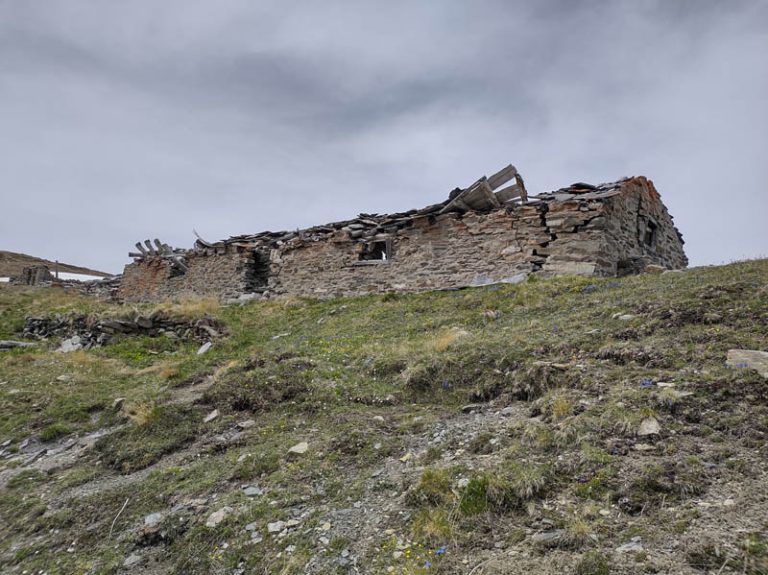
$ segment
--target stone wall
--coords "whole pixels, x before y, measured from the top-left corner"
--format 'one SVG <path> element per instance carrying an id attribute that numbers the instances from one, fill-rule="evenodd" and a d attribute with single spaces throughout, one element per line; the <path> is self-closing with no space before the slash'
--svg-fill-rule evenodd
<path id="1" fill-rule="evenodd" d="M 366 243 L 351 240 L 344 231 L 336 232 L 329 240 L 310 242 L 295 240 L 279 251 L 273 251 L 270 284 L 270 290 L 276 294 L 329 296 L 391 291 L 415 291 L 440 288 L 452 288 L 501 281 L 533 270 L 529 255 L 535 245 L 534 230 L 541 227 L 537 207 L 524 207 L 518 214 L 500 210 L 484 214 L 469 213 L 463 216 L 453 213 L 414 219 L 411 225 L 390 236 L 390 257 L 385 261 L 360 261 L 360 255 Z"/>
<path id="2" fill-rule="evenodd" d="M 186 258 L 188 269 L 185 274 L 179 273 L 168 260 L 157 257 L 150 257 L 141 262 L 130 264 L 125 267 L 119 292 L 120 299 L 127 302 L 138 301 L 152 301 L 193 296 L 203 297 L 232 298 L 250 290 L 247 280 L 247 267 L 252 256 L 248 250 L 232 246 L 209 255 L 205 254 L 192 253 Z"/>
<path id="3" fill-rule="evenodd" d="M 417 291 L 519 281 L 532 272 L 547 276 L 567 274 L 619 275 L 636 271 L 650 263 L 677 269 L 687 265 L 681 238 L 650 180 L 640 177 L 595 187 L 580 183 L 528 201 L 486 211 L 444 212 L 443 205 L 393 216 L 370 216 L 296 232 L 242 236 L 214 244 L 205 244 L 184 254 L 186 270 L 175 269 L 165 258 L 149 256 L 126 267 L 119 295 L 125 301 L 154 300 L 195 295 L 229 299 L 251 291 L 275 296 L 286 295 L 325 297 L 394 291 Z"/>
<path id="4" fill-rule="evenodd" d="M 652 182 L 644 177 L 637 177 L 624 182 L 623 193 L 610 198 L 605 204 L 605 241 L 600 253 L 599 271 L 604 275 L 623 275 L 640 271 L 649 263 L 673 269 L 681 269 L 687 266 L 688 261 L 683 249 L 683 240 Z"/>

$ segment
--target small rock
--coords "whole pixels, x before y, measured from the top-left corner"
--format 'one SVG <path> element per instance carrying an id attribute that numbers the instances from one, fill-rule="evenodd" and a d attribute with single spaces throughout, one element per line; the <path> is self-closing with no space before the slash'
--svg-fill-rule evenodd
<path id="1" fill-rule="evenodd" d="M 71 380 L 72 378 L 72 376 L 70 375 L 64 374 L 57 377 L 56 376 L 56 381 L 63 382 L 67 382 Z"/>
<path id="2" fill-rule="evenodd" d="M 112 407 L 113 411 L 120 411 L 122 408 L 125 402 L 125 398 L 123 397 L 119 397 L 114 400 L 113 399 Z"/>
<path id="3" fill-rule="evenodd" d="M 636 316 L 631 314 L 621 314 L 623 315 L 619 315 L 617 319 L 621 321 L 629 321 L 633 320 L 637 317 Z"/>
<path id="4" fill-rule="evenodd" d="M 153 527 L 159 524 L 163 519 L 163 513 L 157 512 L 148 515 L 144 517 L 144 525 L 147 527 Z"/>
<path id="5" fill-rule="evenodd" d="M 250 541 L 253 543 L 259 543 L 263 541 L 263 536 L 258 532 L 255 531 L 251 533 L 251 537 Z"/>
<path id="6" fill-rule="evenodd" d="M 123 563 L 124 568 L 131 568 L 138 565 L 142 562 L 143 558 L 142 556 L 136 553 L 134 553 L 127 557 Z"/>
<path id="7" fill-rule="evenodd" d="M 239 456 L 238 457 L 236 461 L 238 464 L 241 463 L 251 456 L 251 454 L 249 453 L 244 453 Z"/>
<path id="8" fill-rule="evenodd" d="M 647 264 L 643 269 L 643 273 L 657 274 L 661 274 L 668 270 L 666 267 L 655 264 Z"/>
<path id="9" fill-rule="evenodd" d="M 56 351 L 60 353 L 67 353 L 79 350 L 83 348 L 82 342 L 80 336 L 76 335 L 68 339 L 62 340 L 60 347 Z"/>
<path id="10" fill-rule="evenodd" d="M 249 486 L 243 489 L 244 496 L 245 495 L 249 497 L 254 497 L 263 495 L 263 490 L 256 486 Z"/>
<path id="11" fill-rule="evenodd" d="M 413 456 L 411 452 L 409 452 L 400 458 L 398 459 L 402 462 L 405 463 L 409 461 Z"/>
<path id="12" fill-rule="evenodd" d="M 302 441 L 288 449 L 288 453 L 291 454 L 300 455 L 305 454 L 308 450 L 309 446 L 306 441 Z"/>
<path id="13" fill-rule="evenodd" d="M 216 419 L 219 415 L 219 413 L 217 409 L 215 409 L 207 415 L 206 416 L 202 422 L 206 423 L 210 422 Z"/>
<path id="14" fill-rule="evenodd" d="M 249 532 L 255 531 L 257 528 L 257 523 L 255 522 L 253 522 L 246 525 L 245 528 L 246 531 Z"/>
<path id="15" fill-rule="evenodd" d="M 201 355 L 209 351 L 213 345 L 211 341 L 204 343 L 197 351 L 197 355 Z"/>
<path id="16" fill-rule="evenodd" d="M 212 338 L 218 338 L 220 335 L 218 331 L 211 327 L 206 325 L 198 325 L 197 328 L 205 332 Z"/>
<path id="17" fill-rule="evenodd" d="M 620 553 L 636 552 L 643 551 L 644 548 L 641 542 L 640 537 L 633 537 L 629 542 L 622 545 L 616 548 L 616 551 Z"/>
<path id="18" fill-rule="evenodd" d="M 764 378 L 768 379 L 768 352 L 757 350 L 750 350 L 732 349 L 728 351 L 726 365 L 736 368 L 750 368 L 755 370 Z"/>
<path id="19" fill-rule="evenodd" d="M 323 531 L 328 531 L 330 530 L 332 526 L 330 522 L 326 522 L 319 528 Z"/>
<path id="20" fill-rule="evenodd" d="M 554 546 L 565 537 L 565 530 L 558 529 L 556 530 L 548 531 L 534 534 L 532 537 L 532 541 L 534 544 L 538 544 L 546 546 Z"/>
<path id="21" fill-rule="evenodd" d="M 465 405 L 461 408 L 461 412 L 467 414 L 482 410 L 483 405 L 481 404 L 467 404 L 469 405 Z"/>
<path id="22" fill-rule="evenodd" d="M 256 424 L 255 420 L 251 419 L 249 419 L 236 423 L 237 427 L 243 430 L 248 429 L 255 426 Z"/>
<path id="23" fill-rule="evenodd" d="M 267 524 L 267 529 L 268 533 L 278 533 L 284 530 L 287 524 L 283 521 L 272 522 Z"/>
<path id="24" fill-rule="evenodd" d="M 373 421 L 379 423 L 383 423 L 385 422 L 385 418 L 384 417 L 380 415 L 375 415 L 377 416 L 373 416 L 372 419 Z"/>
<path id="25" fill-rule="evenodd" d="M 515 409 L 514 411 L 514 407 L 510 406 L 503 408 L 500 413 L 502 416 L 507 417 L 514 415 Z"/>
<path id="26" fill-rule="evenodd" d="M 648 417 L 643 420 L 640 425 L 638 430 L 637 435 L 642 437 L 652 435 L 657 435 L 661 432 L 661 427 L 657 419 L 653 417 Z"/>
<path id="27" fill-rule="evenodd" d="M 216 511 L 210 515 L 205 523 L 206 527 L 212 528 L 217 526 L 226 519 L 226 517 L 234 511 L 232 507 L 226 506 Z"/>

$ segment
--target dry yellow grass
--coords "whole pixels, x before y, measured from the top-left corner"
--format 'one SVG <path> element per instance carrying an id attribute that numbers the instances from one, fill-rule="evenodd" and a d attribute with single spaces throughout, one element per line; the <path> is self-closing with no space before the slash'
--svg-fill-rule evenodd
<path id="1" fill-rule="evenodd" d="M 236 360 L 231 360 L 222 366 L 218 367 L 215 371 L 213 375 L 214 381 L 218 381 L 219 378 L 223 376 L 231 370 L 236 367 L 240 365 L 240 362 Z"/>
<path id="2" fill-rule="evenodd" d="M 430 346 L 434 352 L 444 352 L 459 339 L 469 336 L 469 332 L 460 328 L 455 327 L 435 337 Z"/>
<path id="3" fill-rule="evenodd" d="M 561 395 L 556 397 L 552 403 L 551 410 L 552 416 L 555 421 L 560 421 L 570 416 L 573 411 L 573 406 L 571 402 L 567 397 Z"/>
<path id="4" fill-rule="evenodd" d="M 296 296 L 287 296 L 280 299 L 279 302 L 280 305 L 283 309 L 291 307 L 295 307 L 300 306 L 304 304 L 304 300 Z"/>
<path id="5" fill-rule="evenodd" d="M 133 424 L 139 427 L 146 425 L 152 418 L 155 407 L 155 403 L 145 402 L 130 406 L 127 410 L 127 415 Z"/>
<path id="6" fill-rule="evenodd" d="M 99 360 L 86 351 L 81 349 L 66 354 L 65 361 L 76 368 L 83 368 L 89 366 L 98 361 Z"/>
<path id="7" fill-rule="evenodd" d="M 176 363 L 162 362 L 139 370 L 132 372 L 133 375 L 138 376 L 156 375 L 163 380 L 167 380 L 172 378 L 179 374 L 179 370 Z"/>
<path id="8" fill-rule="evenodd" d="M 173 316 L 189 319 L 198 318 L 205 315 L 215 315 L 221 310 L 221 303 L 216 298 L 187 298 L 175 300 L 167 300 L 156 306 L 151 312 L 161 311 Z"/>

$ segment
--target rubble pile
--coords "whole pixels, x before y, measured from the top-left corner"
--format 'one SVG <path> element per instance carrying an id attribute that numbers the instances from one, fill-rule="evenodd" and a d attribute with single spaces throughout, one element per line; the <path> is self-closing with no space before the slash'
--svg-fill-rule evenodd
<path id="1" fill-rule="evenodd" d="M 76 338 L 80 348 L 87 349 L 107 344 L 116 336 L 143 335 L 153 337 L 163 336 L 201 342 L 206 342 L 218 337 L 223 333 L 223 327 L 215 318 L 208 316 L 194 320 L 188 320 L 172 317 L 161 311 L 148 315 L 138 315 L 133 318 L 101 318 L 83 315 L 56 315 L 45 317 L 27 317 L 23 330 L 23 336 L 42 340 L 54 337 Z"/>

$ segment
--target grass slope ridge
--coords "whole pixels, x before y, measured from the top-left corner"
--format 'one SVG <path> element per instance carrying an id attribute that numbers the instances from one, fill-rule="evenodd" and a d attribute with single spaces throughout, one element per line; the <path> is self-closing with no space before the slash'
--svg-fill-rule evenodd
<path id="1" fill-rule="evenodd" d="M 53 272 L 57 263 L 48 260 L 24 254 L 0 250 L 0 277 L 19 277 L 25 267 L 42 265 L 46 266 Z M 63 263 L 59 262 L 58 267 L 59 271 L 71 273 L 97 276 L 108 277 L 113 274 L 98 271 L 83 267 Z"/>
<path id="2" fill-rule="evenodd" d="M 661 275 L 610 279 L 569 277 L 455 291 L 326 300 L 292 299 L 223 307 L 212 301 L 172 302 L 160 306 L 165 313 L 191 319 L 213 314 L 227 329 L 206 354 L 197 355 L 198 343 L 173 336 L 126 336 L 100 349 L 58 355 L 55 340 L 0 354 L 0 573 L 192 573 L 243 574 L 340 573 L 455 574 L 768 573 L 768 381 L 749 368 L 725 366 L 728 348 L 768 350 L 768 260 Z M 52 313 L 110 317 L 153 313 L 157 306 L 118 307 L 53 291 L 0 285 L 0 338 L 19 333 L 25 315 Z"/>

